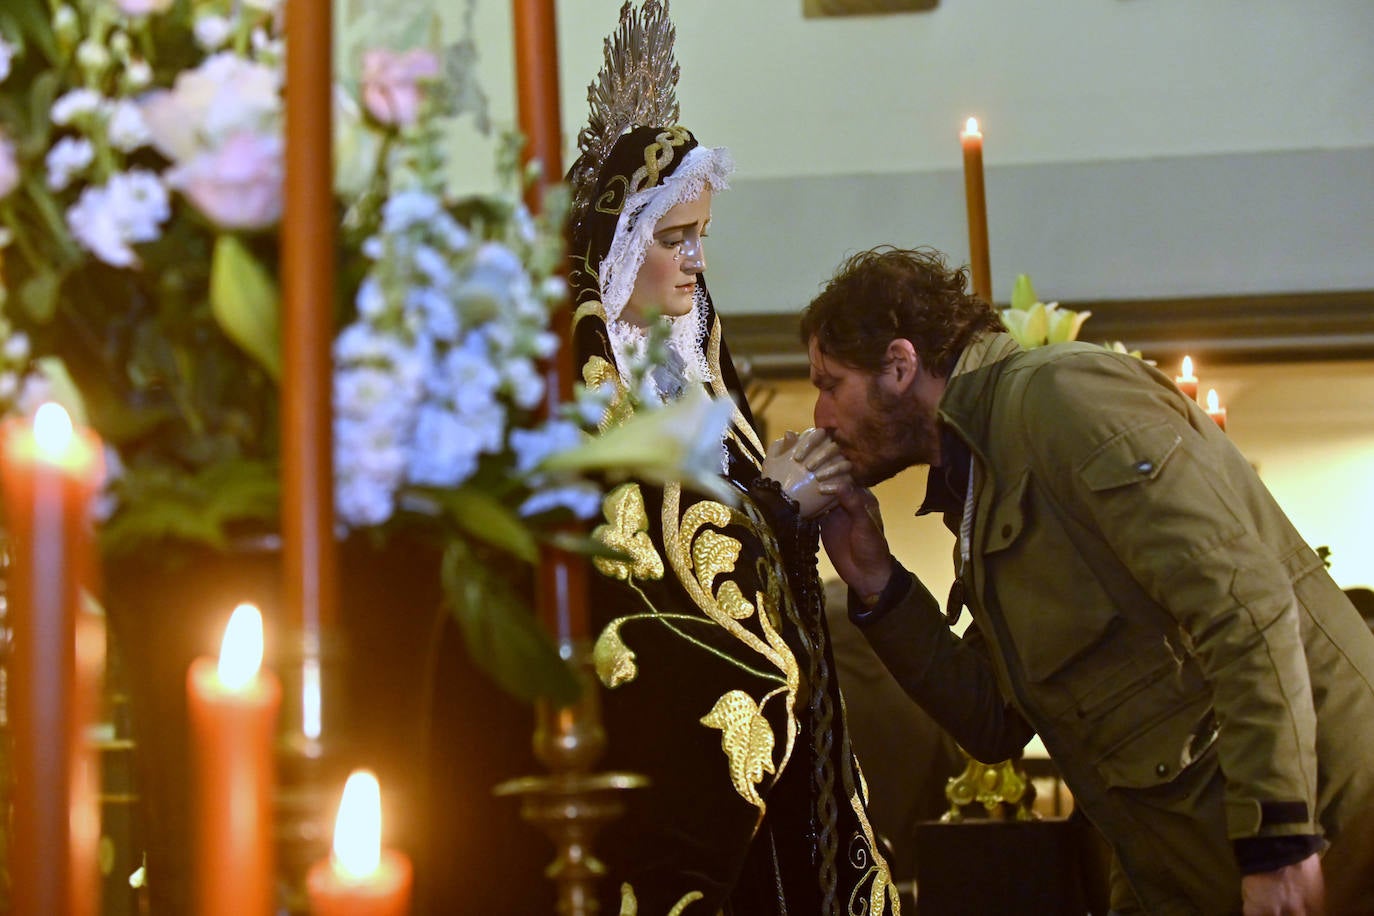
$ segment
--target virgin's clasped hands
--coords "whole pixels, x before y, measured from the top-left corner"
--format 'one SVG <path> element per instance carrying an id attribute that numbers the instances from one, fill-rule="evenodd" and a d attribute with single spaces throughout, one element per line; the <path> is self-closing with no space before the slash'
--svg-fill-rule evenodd
<path id="1" fill-rule="evenodd" d="M 853 485 L 850 479 L 851 465 L 823 429 L 810 428 L 800 433 L 789 431 L 769 445 L 762 469 L 763 476 L 779 482 L 783 492 L 798 504 L 802 518 L 815 518 L 833 507 L 839 493 Z"/>

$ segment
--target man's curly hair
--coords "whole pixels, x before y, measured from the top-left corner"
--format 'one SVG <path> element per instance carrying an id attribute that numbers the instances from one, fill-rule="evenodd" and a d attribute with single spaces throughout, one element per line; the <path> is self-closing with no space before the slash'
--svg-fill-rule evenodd
<path id="1" fill-rule="evenodd" d="M 871 373 L 882 370 L 889 342 L 902 337 L 911 342 L 923 364 L 938 377 L 948 377 L 965 345 L 981 332 L 1004 330 L 996 309 L 966 290 L 968 272 L 964 267 L 950 268 L 943 254 L 932 248 L 905 249 L 883 246 L 851 256 L 801 314 L 800 337 L 807 346 L 814 337 L 822 353 L 842 363 Z"/>

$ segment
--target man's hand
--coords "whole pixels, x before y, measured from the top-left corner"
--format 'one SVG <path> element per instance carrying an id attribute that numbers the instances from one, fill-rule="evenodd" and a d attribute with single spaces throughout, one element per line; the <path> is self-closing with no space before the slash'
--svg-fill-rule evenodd
<path id="1" fill-rule="evenodd" d="M 1314 854 L 1300 862 L 1269 872 L 1246 875 L 1242 879 L 1243 916 L 1325 916 L 1324 881 L 1318 856 Z"/>
<path id="2" fill-rule="evenodd" d="M 876 498 L 867 489 L 852 487 L 840 492 L 836 506 L 821 519 L 821 532 L 825 549 L 841 578 L 860 596 L 879 594 L 887 584 L 892 572 L 891 554 L 883 531 Z"/>

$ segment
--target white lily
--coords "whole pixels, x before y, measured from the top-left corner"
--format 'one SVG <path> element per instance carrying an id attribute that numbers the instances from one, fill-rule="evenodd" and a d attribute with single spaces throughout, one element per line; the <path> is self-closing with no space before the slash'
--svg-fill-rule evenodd
<path id="1" fill-rule="evenodd" d="M 713 399 L 697 388 L 693 390 L 679 401 L 657 409 L 641 409 L 625 422 L 589 439 L 578 447 L 550 455 L 537 469 L 544 472 L 606 473 L 618 477 L 637 477 L 653 484 L 680 482 L 732 506 L 738 499 L 720 476 L 722 438 L 734 412 L 734 404 L 727 399 Z"/>

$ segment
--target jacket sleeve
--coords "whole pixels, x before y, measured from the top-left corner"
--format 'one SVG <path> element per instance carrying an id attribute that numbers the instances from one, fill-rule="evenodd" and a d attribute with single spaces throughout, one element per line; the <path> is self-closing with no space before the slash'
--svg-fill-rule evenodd
<path id="1" fill-rule="evenodd" d="M 974 758 L 989 763 L 1006 759 L 1021 749 L 1034 733 L 1019 713 L 1002 699 L 989 658 L 975 624 L 961 639 L 949 630 L 935 598 L 915 576 L 895 562 L 892 579 L 874 610 L 863 612 L 851 592 L 850 616 L 901 687 Z"/>
<path id="2" fill-rule="evenodd" d="M 1300 610 L 1285 564 L 1300 561 L 1302 543 L 1270 543 L 1259 529 L 1278 512 L 1254 471 L 1210 418 L 1154 371 L 1105 353 L 1062 360 L 1042 366 L 1027 383 L 1020 417 L 1038 477 L 1087 536 L 1100 539 L 1149 598 L 1179 625 L 1183 645 L 1199 665 L 1210 686 L 1219 725 L 1218 752 L 1226 783 L 1226 818 L 1231 838 L 1315 834 L 1317 772 L 1314 707 L 1300 627 Z"/>

